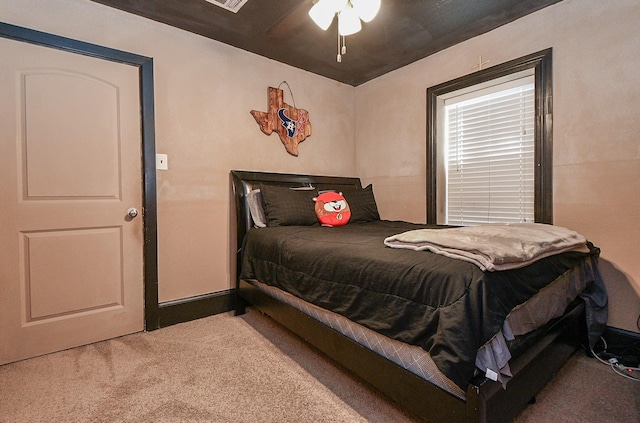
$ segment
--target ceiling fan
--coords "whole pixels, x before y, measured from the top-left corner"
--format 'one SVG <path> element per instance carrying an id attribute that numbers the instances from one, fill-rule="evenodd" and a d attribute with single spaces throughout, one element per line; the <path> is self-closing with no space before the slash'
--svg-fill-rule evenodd
<path id="1" fill-rule="evenodd" d="M 361 31 L 361 21 L 370 22 L 377 14 L 380 8 L 381 0 L 317 0 L 313 6 L 309 11 L 309 15 L 314 22 L 323 30 L 327 30 L 337 15 L 338 23 L 338 39 L 337 62 L 341 62 L 342 55 L 346 54 L 346 50 L 345 37 Z"/>

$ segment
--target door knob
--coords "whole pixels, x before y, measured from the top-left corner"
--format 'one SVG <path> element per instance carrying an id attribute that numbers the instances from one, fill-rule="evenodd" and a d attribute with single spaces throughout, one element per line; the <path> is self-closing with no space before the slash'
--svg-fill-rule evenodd
<path id="1" fill-rule="evenodd" d="M 135 218 L 138 214 L 138 210 L 135 208 L 129 208 L 127 211 L 127 215 L 131 218 Z"/>

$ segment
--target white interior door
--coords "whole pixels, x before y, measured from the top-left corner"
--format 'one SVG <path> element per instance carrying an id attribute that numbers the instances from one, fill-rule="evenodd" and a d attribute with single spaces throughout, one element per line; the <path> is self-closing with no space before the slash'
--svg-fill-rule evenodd
<path id="1" fill-rule="evenodd" d="M 0 38 L 0 222 L 0 364 L 6 363 L 143 330 L 144 325 L 141 127 L 138 71 L 136 67 L 12 40 Z M 127 213 L 130 208 L 138 209 L 139 215 L 133 218 Z"/>

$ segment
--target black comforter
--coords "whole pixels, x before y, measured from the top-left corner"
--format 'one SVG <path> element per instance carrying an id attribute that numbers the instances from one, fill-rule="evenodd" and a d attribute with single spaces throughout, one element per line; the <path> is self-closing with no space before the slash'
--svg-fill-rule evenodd
<path id="1" fill-rule="evenodd" d="M 501 328 L 508 313 L 573 266 L 578 265 L 588 255 L 580 253 L 566 253 L 543 259 L 525 268 L 500 272 L 483 272 L 473 264 L 427 252 L 386 248 L 383 243 L 384 238 L 408 230 L 434 226 L 418 225 L 405 222 L 377 221 L 332 228 L 317 226 L 288 226 L 249 230 L 244 250 L 241 279 L 257 279 L 284 290 L 318 306 L 331 310 L 384 335 L 411 344 L 418 345 L 427 350 L 441 371 L 463 390 L 474 374 L 476 351 Z M 592 255 L 599 251 L 592 246 Z"/>

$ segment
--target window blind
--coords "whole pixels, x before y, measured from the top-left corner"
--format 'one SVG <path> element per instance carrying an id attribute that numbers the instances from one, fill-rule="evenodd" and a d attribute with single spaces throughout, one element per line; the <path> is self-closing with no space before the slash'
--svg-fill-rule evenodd
<path id="1" fill-rule="evenodd" d="M 520 80 L 516 87 L 501 89 L 495 87 L 458 98 L 452 98 L 445 101 L 446 201 L 447 224 L 467 226 L 490 223 L 534 222 L 534 103 L 535 99 L 534 84 L 529 77 Z"/>

